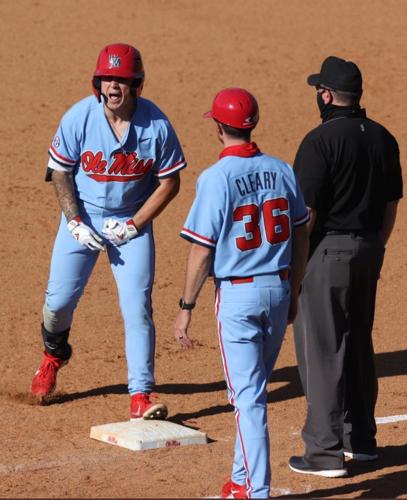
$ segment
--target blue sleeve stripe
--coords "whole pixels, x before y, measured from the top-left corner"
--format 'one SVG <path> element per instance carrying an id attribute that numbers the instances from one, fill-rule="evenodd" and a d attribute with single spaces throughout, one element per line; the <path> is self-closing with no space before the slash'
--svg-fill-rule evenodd
<path id="1" fill-rule="evenodd" d="M 199 241 L 193 239 L 189 236 L 185 234 L 180 233 L 180 236 L 186 240 L 192 243 L 201 245 L 201 246 L 212 249 L 213 248 L 211 245 L 205 244 L 201 242 L 197 242 Z"/>
<path id="2" fill-rule="evenodd" d="M 185 228 L 183 228 L 180 234 L 183 237 L 189 240 L 203 245 L 211 248 L 215 248 L 217 243 L 213 240 L 209 239 L 194 232 Z"/>
<path id="3" fill-rule="evenodd" d="M 71 172 L 72 172 L 73 168 L 73 166 L 69 166 L 65 164 L 61 163 L 57 161 L 52 157 L 50 156 L 48 163 L 48 167 L 54 170 L 60 171 Z"/>
<path id="4" fill-rule="evenodd" d="M 56 152 L 54 148 L 51 146 L 48 152 L 51 157 L 58 163 L 62 165 L 72 166 L 76 166 L 77 160 L 72 160 L 64 157 Z"/>
<path id="5" fill-rule="evenodd" d="M 182 169 L 186 167 L 187 163 L 183 160 L 179 162 L 178 162 L 172 166 L 159 171 L 154 175 L 159 178 L 166 177 L 171 175 L 177 171 Z"/>
<path id="6" fill-rule="evenodd" d="M 294 220 L 293 225 L 295 227 L 302 225 L 306 223 L 310 220 L 310 216 L 308 210 L 307 210 L 306 214 L 304 214 L 301 218 Z"/>

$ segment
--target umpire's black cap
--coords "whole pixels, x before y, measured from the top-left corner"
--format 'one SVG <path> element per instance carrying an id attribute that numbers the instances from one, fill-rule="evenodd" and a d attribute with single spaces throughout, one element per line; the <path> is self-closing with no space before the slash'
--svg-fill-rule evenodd
<path id="1" fill-rule="evenodd" d="M 319 87 L 326 87 L 333 90 L 338 90 L 356 93 L 362 93 L 362 76 L 358 67 L 355 63 L 333 56 L 329 56 L 323 62 L 319 74 L 312 74 L 307 79 L 307 83 L 312 86 Z"/>

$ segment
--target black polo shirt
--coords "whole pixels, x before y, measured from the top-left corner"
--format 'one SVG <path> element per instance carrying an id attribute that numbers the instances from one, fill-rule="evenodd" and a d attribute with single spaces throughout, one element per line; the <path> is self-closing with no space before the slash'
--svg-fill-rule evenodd
<path id="1" fill-rule="evenodd" d="M 307 206 L 318 211 L 314 232 L 325 232 L 330 230 L 349 231 L 379 231 L 382 225 L 385 203 L 401 198 L 403 189 L 398 144 L 394 137 L 381 125 L 367 118 L 365 110 L 358 108 L 345 108 L 334 106 L 323 123 L 306 135 L 300 146 L 295 159 L 294 166 Z"/>

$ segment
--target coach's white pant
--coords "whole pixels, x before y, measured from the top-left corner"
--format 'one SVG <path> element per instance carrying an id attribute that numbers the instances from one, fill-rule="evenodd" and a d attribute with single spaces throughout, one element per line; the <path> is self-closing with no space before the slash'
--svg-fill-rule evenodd
<path id="1" fill-rule="evenodd" d="M 283 280 L 276 274 L 253 277 L 253 282 L 234 284 L 229 280 L 217 280 L 216 303 L 216 312 L 218 323 L 218 334 L 230 404 L 234 405 L 237 431 L 232 478 L 235 483 L 246 485 L 249 498 L 269 498 L 271 474 L 269 455 L 270 451 L 267 421 L 267 396 L 266 387 L 279 352 L 286 328 L 290 296 L 289 281 Z"/>

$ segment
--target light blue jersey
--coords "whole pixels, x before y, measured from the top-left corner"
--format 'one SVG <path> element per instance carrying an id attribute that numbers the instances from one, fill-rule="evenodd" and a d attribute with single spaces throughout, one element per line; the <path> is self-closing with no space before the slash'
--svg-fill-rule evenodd
<path id="1" fill-rule="evenodd" d="M 152 193 L 157 186 L 157 178 L 163 178 L 172 175 L 186 166 L 182 150 L 176 135 L 170 123 L 162 111 L 150 101 L 141 97 L 137 99 L 137 108 L 125 135 L 119 143 L 104 113 L 103 102 L 98 102 L 93 95 L 76 103 L 63 117 L 49 150 L 49 161 L 48 165 L 50 169 L 74 173 L 75 192 L 77 199 L 85 204 L 115 213 L 129 211 L 142 204 Z"/>
<path id="2" fill-rule="evenodd" d="M 234 146 L 227 148 L 222 152 L 220 160 L 201 174 L 197 184 L 197 194 L 181 234 L 186 239 L 215 249 L 214 262 L 214 273 L 217 278 L 236 276 L 244 277 L 272 273 L 289 267 L 291 259 L 291 236 L 293 227 L 303 224 L 308 220 L 308 212 L 291 167 L 277 158 L 261 153 L 255 143 L 244 146 Z"/>
<path id="3" fill-rule="evenodd" d="M 63 117 L 49 150 L 48 169 L 73 173 L 76 200 L 82 221 L 101 237 L 105 220 L 111 217 L 121 222 L 131 219 L 154 191 L 161 179 L 175 175 L 186 166 L 183 153 L 173 128 L 164 114 L 149 100 L 138 97 L 136 110 L 122 140 L 118 141 L 104 113 L 104 104 L 92 96 L 79 101 Z M 104 239 L 107 255 L 116 281 L 125 330 L 126 354 L 128 369 L 128 386 L 130 394 L 141 392 L 150 393 L 154 385 L 154 366 L 155 332 L 152 316 L 151 295 L 154 278 L 155 254 L 152 222 L 140 229 L 138 236 L 117 248 Z M 71 327 L 73 314 L 96 263 L 99 253 L 91 250 L 72 237 L 63 213 L 53 252 L 45 303 L 44 327 L 50 332 L 57 333 Z"/>
<path id="4" fill-rule="evenodd" d="M 216 312 L 220 350 L 230 402 L 234 406 L 237 432 L 231 480 L 238 485 L 245 485 L 248 498 L 268 498 L 270 491 L 270 452 L 267 422 L 267 385 L 280 349 L 286 328 L 290 297 L 289 269 L 292 257 L 291 244 L 294 228 L 309 221 L 308 212 L 291 167 L 283 161 L 260 152 L 254 143 L 225 147 L 219 161 L 202 173 L 197 184 L 197 193 L 181 235 L 192 242 L 214 249 L 213 271 L 216 279 Z"/>

